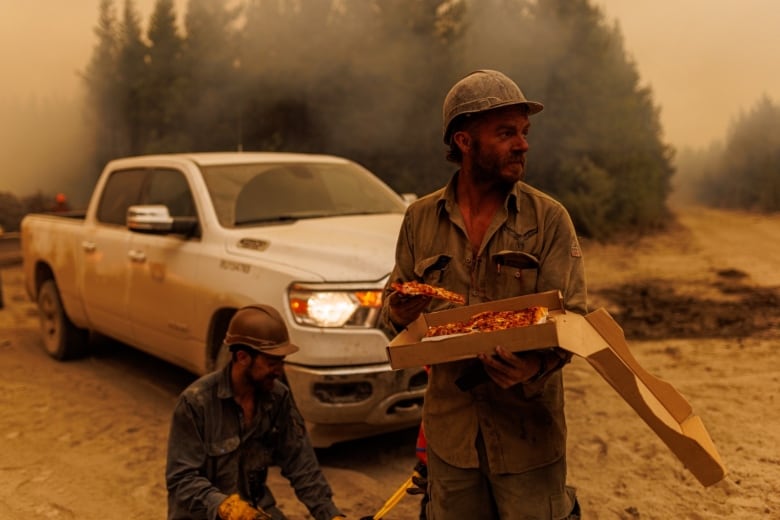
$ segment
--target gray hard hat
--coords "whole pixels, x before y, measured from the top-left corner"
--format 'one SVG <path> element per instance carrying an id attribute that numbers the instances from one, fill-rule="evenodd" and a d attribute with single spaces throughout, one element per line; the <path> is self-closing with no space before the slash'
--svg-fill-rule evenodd
<path id="1" fill-rule="evenodd" d="M 450 90 L 445 98 L 443 106 L 443 141 L 449 145 L 452 124 L 455 119 L 466 114 L 473 114 L 511 105 L 523 105 L 527 107 L 529 115 L 540 112 L 544 107 L 541 103 L 527 100 L 523 93 L 515 82 L 499 71 L 485 69 L 472 72 L 457 82 Z"/>
<path id="2" fill-rule="evenodd" d="M 300 349 L 290 342 L 286 326 L 279 312 L 272 307 L 265 305 L 249 305 L 239 309 L 230 321 L 223 344 L 233 350 L 236 346 L 244 345 L 264 354 L 282 357 L 296 352 Z"/>

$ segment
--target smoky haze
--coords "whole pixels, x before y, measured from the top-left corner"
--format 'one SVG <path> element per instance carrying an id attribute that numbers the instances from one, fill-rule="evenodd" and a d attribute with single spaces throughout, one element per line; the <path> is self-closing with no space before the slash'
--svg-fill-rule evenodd
<path id="1" fill-rule="evenodd" d="M 593 3 L 602 7 L 608 19 L 616 20 L 624 37 L 626 49 L 636 62 L 644 83 L 653 89 L 655 99 L 661 106 L 661 116 L 667 140 L 676 147 L 705 147 L 714 141 L 724 139 L 736 116 L 750 109 L 765 95 L 780 103 L 780 69 L 777 65 L 780 48 L 780 2 L 773 0 L 688 0 L 684 1 L 662 0 L 647 2 L 632 0 L 597 0 Z"/>
<path id="2" fill-rule="evenodd" d="M 764 95 L 780 100 L 780 70 L 775 65 L 780 47 L 780 4 L 771 0 L 711 0 L 636 2 L 632 0 L 598 0 L 593 3 L 602 7 L 607 20 L 619 24 L 627 52 L 635 60 L 643 84 L 652 88 L 667 142 L 677 147 L 704 146 L 724 137 L 732 119 Z M 83 117 L 81 84 L 77 73 L 84 71 L 96 40 L 93 30 L 97 21 L 99 0 L 72 2 L 45 0 L 29 3 L 0 0 L 0 63 L 5 81 L 0 92 L 0 160 L 5 165 L 0 176 L 0 190 L 20 193 L 67 191 L 76 205 L 85 201 L 93 185 L 83 180 L 94 178 L 94 165 L 88 162 L 92 148 Z M 403 125 L 407 111 L 416 109 L 413 100 L 403 98 L 403 88 L 396 88 L 389 102 L 398 107 L 398 120 L 372 121 L 371 107 L 377 98 L 367 91 L 353 101 L 367 108 L 340 123 L 365 128 L 364 139 L 380 138 L 386 125 Z M 418 58 L 421 51 L 412 41 L 409 47 L 394 46 L 392 55 L 378 53 L 371 75 L 382 73 L 392 78 L 395 71 L 418 65 L 420 77 L 425 78 L 425 61 Z M 311 69 L 312 62 L 328 69 L 328 56 L 337 51 L 321 48 L 316 56 L 298 61 L 307 65 L 286 71 L 298 84 L 312 80 L 312 89 L 324 72 Z M 498 66 L 512 57 L 496 48 L 494 64 L 477 63 L 466 55 L 462 68 Z M 135 4 L 145 28 L 154 5 L 154 0 L 136 0 Z M 439 132 L 438 105 L 431 108 L 431 132 Z M 186 0 L 178 0 L 175 7 L 181 19 L 186 8 Z M 309 20 L 312 36 L 316 35 L 320 20 Z M 364 41 L 371 42 L 370 28 L 365 28 Z M 339 140 L 343 132 L 336 128 L 331 137 Z"/>

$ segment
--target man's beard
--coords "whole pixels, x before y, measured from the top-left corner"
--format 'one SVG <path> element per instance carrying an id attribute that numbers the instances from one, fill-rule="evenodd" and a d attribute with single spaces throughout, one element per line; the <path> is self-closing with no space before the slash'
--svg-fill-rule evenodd
<path id="1" fill-rule="evenodd" d="M 503 175 L 503 167 L 508 165 L 496 153 L 484 154 L 479 139 L 474 139 L 472 148 L 470 152 L 471 156 L 475 179 L 480 183 L 489 184 L 496 184 L 506 189 L 510 189 L 518 180 L 522 181 L 525 177 L 525 163 L 522 154 L 516 154 L 510 158 L 521 162 L 522 169 L 518 178 L 508 179 Z"/>
<path id="2" fill-rule="evenodd" d="M 258 380 L 253 378 L 251 372 L 251 370 L 248 366 L 244 373 L 244 380 L 255 389 L 255 392 L 262 394 L 266 394 L 270 393 L 274 385 L 274 380 L 277 378 L 270 375 L 270 374 Z"/>
<path id="3" fill-rule="evenodd" d="M 276 377 L 267 376 L 267 377 L 255 382 L 254 385 L 257 391 L 261 393 L 266 394 L 270 393 L 273 388 Z"/>

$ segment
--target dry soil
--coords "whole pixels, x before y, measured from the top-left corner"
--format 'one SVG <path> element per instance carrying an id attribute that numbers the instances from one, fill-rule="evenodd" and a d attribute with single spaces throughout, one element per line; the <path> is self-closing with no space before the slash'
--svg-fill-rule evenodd
<path id="1" fill-rule="evenodd" d="M 569 447 L 569 480 L 578 490 L 586 519 L 727 519 L 780 518 L 780 386 L 778 316 L 780 312 L 780 216 L 693 209 L 678 210 L 678 224 L 655 236 L 625 239 L 618 246 L 584 242 L 592 308 L 605 307 L 624 328 L 633 354 L 647 371 L 677 387 L 704 422 L 729 472 L 723 481 L 705 489 L 623 400 L 584 360 L 576 358 L 565 370 Z M 0 519 L 161 519 L 165 517 L 164 462 L 168 423 L 175 398 L 194 376 L 122 345 L 104 341 L 92 356 L 75 362 L 57 363 L 43 353 L 38 334 L 36 308 L 24 295 L 19 265 L 6 265 L 1 271 L 5 306 L 0 314 Z M 352 519 L 374 513 L 408 476 L 414 464 L 415 430 L 336 445 L 317 452 L 340 506 Z M 310 518 L 277 472 L 269 477 L 276 496 L 292 520 Z M 416 519 L 418 499 L 408 495 L 384 517 L 388 520 Z"/>

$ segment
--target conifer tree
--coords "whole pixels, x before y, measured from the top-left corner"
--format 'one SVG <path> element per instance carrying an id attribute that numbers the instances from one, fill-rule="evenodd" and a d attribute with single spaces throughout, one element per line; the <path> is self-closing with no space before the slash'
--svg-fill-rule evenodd
<path id="1" fill-rule="evenodd" d="M 236 149 L 240 142 L 241 107 L 235 102 L 237 85 L 241 65 L 238 54 L 236 21 L 240 13 L 239 9 L 230 6 L 222 0 L 190 0 L 185 18 L 185 29 L 186 37 L 183 55 L 183 64 L 186 70 L 186 84 L 185 101 L 188 108 L 186 122 L 192 151 L 207 151 Z"/>
<path id="2" fill-rule="evenodd" d="M 117 97 L 125 135 L 124 143 L 125 147 L 121 152 L 122 156 L 139 154 L 144 152 L 144 128 L 145 114 L 147 109 L 146 102 L 150 95 L 147 89 L 149 84 L 146 59 L 148 50 L 147 45 L 143 40 L 140 19 L 133 0 L 125 0 L 122 20 L 120 26 L 119 50 L 117 64 L 118 95 Z"/>
<path id="3" fill-rule="evenodd" d="M 705 187 L 709 195 L 710 202 L 718 206 L 759 211 L 780 211 L 780 105 L 775 104 L 769 97 L 764 96 L 748 111 L 739 115 L 732 124 L 727 135 L 725 145 L 720 152 L 719 160 L 714 161 L 717 166 Z"/>
<path id="4" fill-rule="evenodd" d="M 186 118 L 187 108 L 184 101 L 185 79 L 183 64 L 183 39 L 178 30 L 174 0 L 157 0 L 150 21 L 147 36 L 150 43 L 148 58 L 148 78 L 144 133 L 145 137 L 144 148 L 147 152 L 169 152 L 186 151 L 189 147 L 182 122 Z"/>
<path id="5" fill-rule="evenodd" d="M 633 62 L 626 57 L 619 29 L 605 25 L 602 13 L 587 0 L 485 0 L 476 10 L 473 1 L 466 16 L 466 28 L 458 52 L 470 68 L 497 68 L 517 80 L 527 97 L 544 102 L 546 110 L 533 117 L 527 181 L 555 196 L 569 208 L 578 230 L 584 234 L 604 237 L 622 229 L 650 229 L 663 223 L 668 217 L 666 203 L 672 172 L 671 149 L 663 143 L 658 113 L 649 90 L 639 85 L 639 76 Z"/>
<path id="6" fill-rule="evenodd" d="M 82 76 L 86 89 L 86 107 L 87 117 L 93 129 L 94 153 L 94 171 L 99 172 L 108 160 L 121 154 L 122 142 L 120 129 L 122 125 L 121 113 L 115 101 L 119 91 L 119 83 L 117 77 L 117 60 L 119 47 L 118 34 L 118 24 L 113 0 L 100 0 L 98 22 L 94 30 L 97 40 L 88 65 Z"/>

